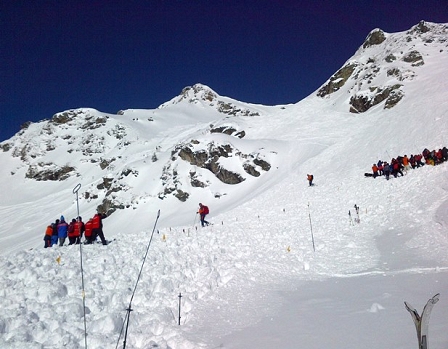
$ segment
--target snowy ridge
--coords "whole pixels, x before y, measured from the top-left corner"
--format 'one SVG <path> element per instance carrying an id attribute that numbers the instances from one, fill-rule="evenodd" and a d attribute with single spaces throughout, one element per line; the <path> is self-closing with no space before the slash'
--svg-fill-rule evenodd
<path id="1" fill-rule="evenodd" d="M 84 348 L 84 327 L 79 246 L 43 248 L 44 228 L 62 214 L 70 219 L 77 214 L 74 187 L 81 182 L 79 202 L 81 216 L 86 220 L 98 209 L 115 209 L 104 222 L 105 238 L 116 240 L 106 247 L 99 244 L 82 246 L 85 287 L 87 336 L 88 348 L 123 347 L 120 332 L 159 208 L 161 213 L 132 305 L 127 348 L 349 348 L 408 348 L 415 344 L 415 328 L 402 303 L 406 299 L 420 310 L 427 299 L 440 292 L 440 302 L 434 307 L 430 327 L 430 347 L 441 348 L 447 345 L 446 329 L 448 250 L 448 162 L 411 170 L 401 178 L 364 178 L 373 162 L 448 146 L 448 104 L 446 100 L 448 65 L 446 24 L 424 23 L 430 30 L 423 33 L 420 24 L 403 33 L 386 34 L 383 43 L 360 49 L 346 62 L 368 62 L 373 55 L 379 72 L 370 83 L 382 87 L 391 65 L 413 69 L 413 77 L 400 82 L 404 97 L 391 108 L 384 108 L 385 100 L 361 113 L 349 112 L 350 88 L 358 93 L 368 86 L 367 75 L 350 76 L 345 85 L 322 98 L 317 92 L 296 104 L 271 107 L 240 102 L 221 96 L 204 85 L 195 85 L 155 110 L 123 110 L 114 115 L 86 108 L 57 113 L 52 119 L 31 125 L 0 145 L 2 192 L 0 238 L 0 306 L 0 348 Z M 393 53 L 415 45 L 426 63 L 415 67 L 408 63 L 384 62 L 383 44 Z M 196 212 L 199 201 L 209 205 L 211 226 L 201 228 Z M 245 179 L 235 185 L 222 182 L 224 169 Z M 306 173 L 315 175 L 315 186 L 308 187 Z M 178 323 L 179 293 L 181 297 L 181 327 Z M 358 218 L 353 205 L 359 205 L 359 224 L 349 218 Z M 180 191 L 188 194 L 184 202 L 176 196 Z M 59 180 L 48 180 L 47 176 L 58 176 Z"/>

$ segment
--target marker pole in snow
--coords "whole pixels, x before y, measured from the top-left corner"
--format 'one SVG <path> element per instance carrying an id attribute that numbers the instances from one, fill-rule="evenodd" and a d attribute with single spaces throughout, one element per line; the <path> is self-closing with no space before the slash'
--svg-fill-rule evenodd
<path id="1" fill-rule="evenodd" d="M 125 349 L 129 323 L 130 313 L 133 309 L 132 308 L 132 301 L 136 291 L 142 272 L 145 263 L 149 250 L 151 243 L 156 227 L 160 214 L 160 210 L 159 208 L 157 215 L 149 242 L 146 251 L 140 270 L 134 289 L 130 300 L 128 308 L 126 309 L 127 313 L 127 315 L 124 321 L 126 322 L 126 326 L 124 339 L 123 344 L 123 349 Z M 121 332 L 117 343 L 117 348 L 121 336 Z"/>
<path id="2" fill-rule="evenodd" d="M 180 325 L 181 315 L 180 316 L 181 312 L 181 298 L 182 296 L 180 292 L 179 295 L 179 312 L 178 321 L 178 325 Z"/>
<path id="3" fill-rule="evenodd" d="M 428 330 L 430 314 L 434 305 L 439 301 L 440 294 L 437 294 L 430 299 L 429 299 L 424 308 L 420 317 L 416 309 L 412 307 L 408 302 L 404 302 L 406 308 L 410 313 L 415 325 L 417 333 L 418 341 L 418 349 L 428 349 Z"/>
<path id="4" fill-rule="evenodd" d="M 358 224 L 360 223 L 359 210 L 359 205 L 358 207 L 355 203 L 354 207 L 357 215 L 357 218 L 355 220 Z"/>
<path id="5" fill-rule="evenodd" d="M 82 287 L 82 292 L 84 319 L 84 330 L 85 344 L 85 348 L 87 349 L 87 339 L 86 320 L 86 316 L 85 295 L 84 283 L 83 266 L 82 249 L 82 245 L 83 244 L 79 243 L 80 251 L 80 267 L 81 271 Z M 80 216 L 79 211 L 79 207 L 78 192 L 81 187 L 81 184 L 79 184 L 73 189 L 73 193 L 76 194 L 77 210 L 77 217 L 79 217 Z"/>
<path id="6" fill-rule="evenodd" d="M 308 201 L 309 220 L 310 222 L 310 228 L 312 240 L 313 250 L 315 253 L 315 246 L 313 233 L 312 226 L 310 211 L 310 205 Z"/>

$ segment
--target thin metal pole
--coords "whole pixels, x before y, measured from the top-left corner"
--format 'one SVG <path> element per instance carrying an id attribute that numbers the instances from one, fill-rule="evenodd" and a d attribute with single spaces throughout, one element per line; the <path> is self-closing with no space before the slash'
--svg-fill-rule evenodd
<path id="1" fill-rule="evenodd" d="M 84 281 L 83 268 L 82 247 L 82 243 L 79 243 L 80 251 L 80 268 L 81 270 L 82 288 L 83 310 L 84 314 L 83 313 L 84 321 L 84 330 L 85 344 L 85 348 L 87 349 L 87 340 L 86 319 L 86 315 L 85 294 Z M 81 187 L 81 184 L 79 184 L 73 189 L 73 193 L 76 194 L 77 210 L 77 219 L 79 222 L 79 207 L 78 192 Z"/>
<path id="2" fill-rule="evenodd" d="M 310 224 L 311 235 L 312 239 L 313 250 L 315 253 L 315 246 L 313 233 L 312 226 L 310 211 L 310 205 L 308 201 L 309 218 Z"/>
<path id="3" fill-rule="evenodd" d="M 127 317 L 127 321 L 124 340 L 123 343 L 123 349 L 127 348 L 126 347 L 126 345 L 127 333 L 129 324 L 130 312 L 133 310 L 131 304 L 132 306 L 132 301 L 136 291 L 142 272 L 144 266 L 149 250 L 154 233 L 160 214 L 160 208 L 158 211 L 157 217 L 155 221 L 151 236 L 149 241 L 143 261 L 140 270 L 134 289 L 129 303 L 128 309 L 126 309 L 128 313 Z"/>

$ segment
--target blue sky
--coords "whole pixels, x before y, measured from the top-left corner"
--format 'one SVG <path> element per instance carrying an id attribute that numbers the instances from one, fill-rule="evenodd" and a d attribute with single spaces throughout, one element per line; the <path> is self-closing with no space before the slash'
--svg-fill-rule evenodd
<path id="1" fill-rule="evenodd" d="M 405 31 L 422 20 L 448 24 L 448 4 L 447 0 L 379 1 L 267 1 L 263 0 L 231 1 L 162 1 L 20 1 L 4 0 L 0 5 L 0 122 L 0 141 L 8 138 L 18 132 L 22 123 L 50 118 L 57 112 L 80 107 L 91 107 L 104 112 L 115 113 L 120 109 L 137 108 L 153 109 L 180 93 L 183 87 L 199 83 L 206 84 L 219 94 L 242 101 L 269 105 L 295 103 L 313 92 L 350 58 L 372 29 L 380 28 L 387 32 Z"/>

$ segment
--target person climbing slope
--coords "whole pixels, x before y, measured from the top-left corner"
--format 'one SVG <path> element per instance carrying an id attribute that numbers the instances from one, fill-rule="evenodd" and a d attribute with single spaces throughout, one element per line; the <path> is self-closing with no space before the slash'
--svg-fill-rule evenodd
<path id="1" fill-rule="evenodd" d="M 309 186 L 312 186 L 313 185 L 312 181 L 313 183 L 314 176 L 311 174 L 307 174 L 307 179 L 309 182 Z"/>
<path id="2" fill-rule="evenodd" d="M 204 227 L 206 224 L 207 226 L 210 224 L 209 222 L 205 220 L 206 215 L 210 212 L 209 211 L 208 207 L 204 205 L 201 203 L 199 203 L 199 208 L 198 212 L 200 215 L 200 219 L 202 227 Z"/>

